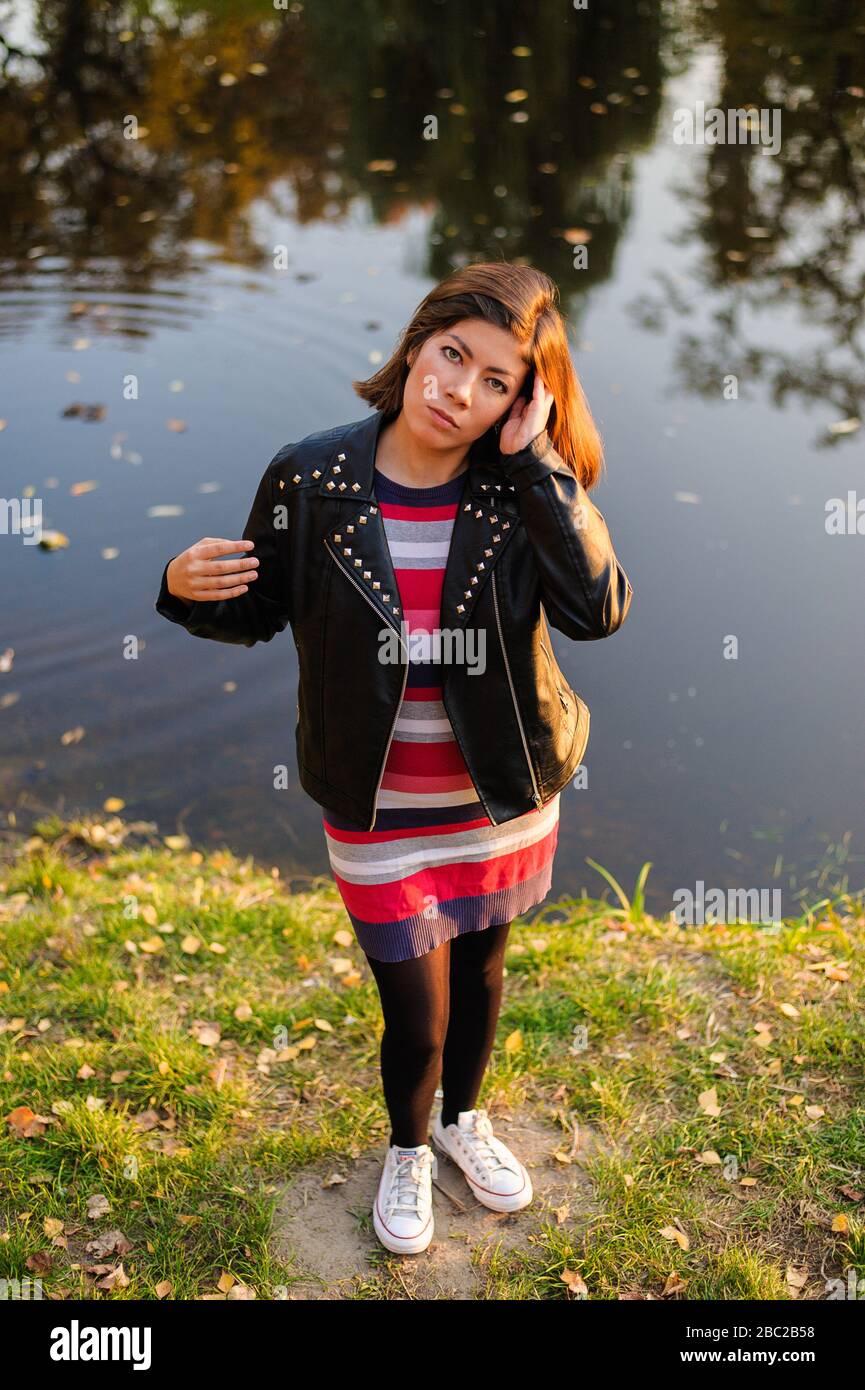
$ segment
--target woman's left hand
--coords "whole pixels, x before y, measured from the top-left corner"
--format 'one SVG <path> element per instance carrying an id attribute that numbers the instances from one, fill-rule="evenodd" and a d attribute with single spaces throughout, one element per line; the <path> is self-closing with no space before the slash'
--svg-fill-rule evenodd
<path id="1" fill-rule="evenodd" d="M 547 389 L 540 376 L 536 372 L 532 397 L 529 401 L 524 395 L 517 397 L 514 401 L 507 419 L 502 425 L 499 437 L 499 449 L 502 454 L 514 454 L 524 448 L 545 428 L 554 399 L 553 394 Z"/>

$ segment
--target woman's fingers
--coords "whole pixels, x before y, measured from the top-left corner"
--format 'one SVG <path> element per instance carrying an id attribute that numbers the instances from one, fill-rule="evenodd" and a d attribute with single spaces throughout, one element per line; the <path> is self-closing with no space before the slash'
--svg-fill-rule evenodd
<path id="1" fill-rule="evenodd" d="M 253 547 L 253 541 L 206 537 L 194 547 L 189 563 L 189 578 L 198 601 L 211 601 L 231 598 L 247 592 L 249 583 L 258 577 L 258 559 L 248 553 L 237 556 L 238 551 L 249 552 Z M 218 556 L 230 554 L 235 558 L 221 560 Z"/>

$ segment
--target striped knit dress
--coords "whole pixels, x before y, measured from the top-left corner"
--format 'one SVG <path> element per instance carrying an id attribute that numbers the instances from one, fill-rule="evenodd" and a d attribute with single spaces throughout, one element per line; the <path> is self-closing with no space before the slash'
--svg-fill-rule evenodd
<path id="1" fill-rule="evenodd" d="M 508 922 L 540 903 L 549 891 L 558 833 L 559 794 L 544 807 L 495 826 L 484 812 L 441 700 L 441 666 L 429 642 L 418 652 L 416 635 L 410 644 L 412 659 L 378 795 L 374 828 L 370 831 L 328 810 L 322 815 L 330 866 L 361 948 L 367 956 L 393 962 L 421 956 L 457 935 Z M 405 624 L 411 634 L 439 629 L 442 588 L 452 531 L 464 483 L 463 474 L 437 487 L 416 488 L 397 484 L 375 469 L 375 490 L 397 579 Z"/>

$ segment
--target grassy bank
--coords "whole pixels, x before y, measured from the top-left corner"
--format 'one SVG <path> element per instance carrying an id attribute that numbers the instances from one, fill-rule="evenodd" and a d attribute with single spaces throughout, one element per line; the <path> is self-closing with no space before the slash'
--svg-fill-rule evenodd
<path id="1" fill-rule="evenodd" d="M 377 1073 L 381 1020 L 376 989 L 331 879 L 313 880 L 304 893 L 289 894 L 276 872 L 221 851 L 203 854 L 179 839 L 161 840 L 114 817 L 100 822 L 45 822 L 31 839 L 6 843 L 0 868 L 0 1278 L 40 1278 L 45 1298 L 292 1298 L 303 1286 L 288 1243 L 271 1239 L 279 1196 L 305 1173 L 332 1191 L 360 1159 L 383 1154 L 389 1127 Z M 752 925 L 685 928 L 593 899 L 545 904 L 533 920 L 512 927 L 498 1041 L 479 1102 L 492 1113 L 536 1116 L 549 1138 L 543 1162 L 553 1174 L 578 1176 L 585 1201 L 551 1206 L 538 1197 L 535 1223 L 489 1217 L 479 1249 L 465 1239 L 459 1257 L 472 1263 L 476 1296 L 503 1299 L 621 1298 L 825 1299 L 830 1278 L 865 1277 L 865 1067 L 862 905 L 848 898 L 768 932 Z M 366 1272 L 328 1296 L 381 1299 L 412 1296 L 410 1260 L 390 1255 L 376 1243 L 365 1202 L 352 1214 Z M 436 1244 L 420 1260 L 435 1263 Z"/>

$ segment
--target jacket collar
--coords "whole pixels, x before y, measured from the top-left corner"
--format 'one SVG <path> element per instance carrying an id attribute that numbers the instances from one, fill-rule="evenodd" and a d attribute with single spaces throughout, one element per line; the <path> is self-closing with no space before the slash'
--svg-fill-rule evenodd
<path id="1" fill-rule="evenodd" d="M 360 501 L 374 499 L 374 483 L 375 461 L 379 437 L 387 418 L 382 410 L 376 410 L 373 414 L 347 426 L 323 470 L 319 485 L 319 493 L 337 500 L 353 498 Z M 498 450 L 494 439 L 489 434 L 472 444 L 469 450 L 469 467 L 466 477 L 467 494 L 482 502 L 496 502 L 502 509 L 518 514 L 513 487 L 507 483 L 496 461 Z"/>
<path id="2" fill-rule="evenodd" d="M 323 540 L 332 556 L 362 594 L 391 626 L 399 632 L 404 618 L 398 586 L 381 513 L 374 489 L 375 454 L 385 415 L 380 411 L 345 428 L 324 469 L 318 487 L 319 494 L 339 503 Z M 513 488 L 491 454 L 498 456 L 497 443 L 485 437 L 471 446 L 467 471 L 455 519 L 443 583 L 440 622 L 442 627 L 454 628 L 468 622 L 502 552 L 521 523 Z"/>

